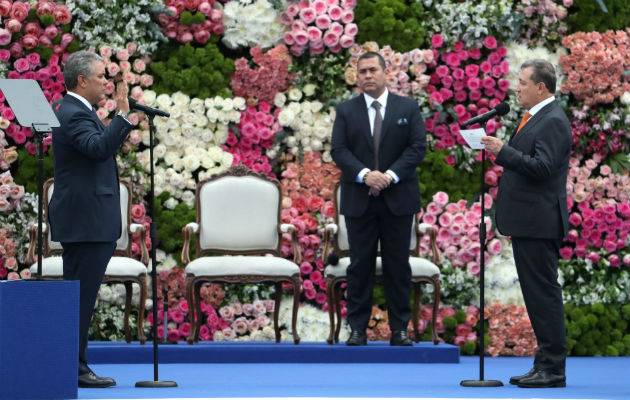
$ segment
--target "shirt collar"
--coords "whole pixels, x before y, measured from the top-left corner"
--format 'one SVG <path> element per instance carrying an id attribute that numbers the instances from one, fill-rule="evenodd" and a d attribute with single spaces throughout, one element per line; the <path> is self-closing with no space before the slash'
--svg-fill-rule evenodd
<path id="1" fill-rule="evenodd" d="M 67 94 L 71 95 L 81 101 L 90 111 L 93 110 L 93 106 L 91 105 L 89 101 L 80 95 L 74 92 L 70 91 L 68 91 Z"/>
<path id="2" fill-rule="evenodd" d="M 374 101 L 377 100 L 381 105 L 382 110 L 386 107 L 388 95 L 388 90 L 386 89 L 379 97 L 375 99 L 366 93 L 364 93 L 364 98 L 366 102 L 367 108 L 369 109 Z"/>
<path id="3" fill-rule="evenodd" d="M 542 108 L 551 103 L 556 99 L 553 95 L 548 98 L 540 102 L 534 106 L 529 110 L 530 115 L 532 116 L 539 112 Z"/>

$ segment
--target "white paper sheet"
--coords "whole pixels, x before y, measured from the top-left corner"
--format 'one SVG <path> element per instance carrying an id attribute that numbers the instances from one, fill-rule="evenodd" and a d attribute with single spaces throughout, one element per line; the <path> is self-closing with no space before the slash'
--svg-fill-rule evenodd
<path id="1" fill-rule="evenodd" d="M 460 130 L 460 133 L 468 145 L 472 149 L 485 149 L 485 145 L 480 142 L 481 138 L 486 136 L 484 128 L 478 128 L 476 129 L 464 130 Z"/>

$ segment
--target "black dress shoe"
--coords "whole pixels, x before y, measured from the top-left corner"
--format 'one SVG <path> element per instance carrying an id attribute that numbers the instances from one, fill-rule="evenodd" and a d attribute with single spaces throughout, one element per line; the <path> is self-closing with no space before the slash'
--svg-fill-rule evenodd
<path id="1" fill-rule="evenodd" d="M 90 372 L 83 374 L 78 377 L 78 386 L 82 388 L 103 388 L 113 386 L 117 385 L 113 378 L 105 377 L 100 377 L 93 373 L 95 372 L 90 371 Z"/>
<path id="2" fill-rule="evenodd" d="M 537 372 L 536 368 L 532 368 L 530 371 L 525 374 L 517 376 L 512 376 L 509 381 L 509 383 L 514 385 L 518 384 L 518 382 L 525 378 L 528 378 L 532 376 Z"/>
<path id="3" fill-rule="evenodd" d="M 413 341 L 408 337 L 406 332 L 404 331 L 393 331 L 391 335 L 390 341 L 390 345 L 393 346 L 413 346 Z"/>
<path id="4" fill-rule="evenodd" d="M 352 330 L 350 336 L 346 342 L 347 347 L 348 346 L 365 346 L 367 343 L 367 338 L 365 334 L 366 333 L 359 332 L 361 331 Z"/>
<path id="5" fill-rule="evenodd" d="M 566 379 L 565 375 L 556 374 L 546 371 L 537 371 L 529 377 L 521 379 L 517 384 L 519 387 L 526 388 L 541 388 L 562 387 L 566 387 Z"/>

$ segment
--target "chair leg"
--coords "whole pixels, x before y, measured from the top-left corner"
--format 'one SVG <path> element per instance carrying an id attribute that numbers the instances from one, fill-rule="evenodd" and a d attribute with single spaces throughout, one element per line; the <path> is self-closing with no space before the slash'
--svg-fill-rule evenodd
<path id="1" fill-rule="evenodd" d="M 434 294 L 433 304 L 434 302 L 433 309 L 433 315 L 432 322 L 433 320 L 432 330 L 432 334 L 434 345 L 439 345 L 439 339 L 437 335 L 436 328 L 435 323 L 436 325 L 436 317 L 438 312 L 440 300 L 440 294 L 441 286 L 439 280 L 435 279 L 432 281 Z"/>
<path id="2" fill-rule="evenodd" d="M 293 294 L 294 294 L 293 298 L 292 327 L 294 343 L 296 345 L 300 343 L 300 338 L 297 329 L 297 318 L 300 300 L 301 290 L 300 291 L 301 285 L 299 276 L 292 280 L 293 288 Z"/>
<path id="3" fill-rule="evenodd" d="M 133 294 L 132 285 L 132 281 L 125 281 L 124 283 L 126 294 L 125 304 L 124 317 L 124 327 L 126 342 L 129 343 L 131 342 L 131 335 L 129 323 L 132 295 Z"/>
<path id="4" fill-rule="evenodd" d="M 341 283 L 339 283 L 335 285 L 335 305 L 337 317 L 337 322 L 335 332 L 335 342 L 339 344 L 339 338 L 342 321 L 341 310 L 341 306 L 340 302 L 341 298 Z"/>
<path id="5" fill-rule="evenodd" d="M 191 326 L 191 330 L 189 335 L 187 339 L 187 343 L 191 345 L 194 343 L 194 338 L 196 330 L 197 320 L 198 316 L 196 316 L 195 308 L 194 303 L 193 283 L 193 279 L 189 278 L 188 277 L 186 287 L 186 296 L 190 311 L 189 314 Z"/>
<path id="6" fill-rule="evenodd" d="M 279 317 L 280 307 L 282 292 L 282 282 L 275 282 L 274 286 L 275 286 L 275 296 L 274 313 L 274 323 L 275 339 L 276 343 L 280 343 L 281 337 L 279 327 Z"/>
<path id="7" fill-rule="evenodd" d="M 138 313 L 138 321 L 137 325 L 138 333 L 138 337 L 141 345 L 144 345 L 146 342 L 146 336 L 144 332 L 144 327 L 145 309 L 147 293 L 147 286 L 146 277 L 140 277 L 140 297 Z"/>
<path id="8" fill-rule="evenodd" d="M 419 309 L 421 294 L 421 287 L 419 283 L 414 283 L 414 297 L 412 311 L 412 321 L 414 332 L 414 340 L 417 344 L 420 340 L 420 335 L 418 327 L 419 319 Z"/>
<path id="9" fill-rule="evenodd" d="M 197 320 L 194 339 L 194 343 L 198 343 L 200 338 L 200 328 L 203 321 L 203 316 L 201 308 L 201 290 L 202 282 L 197 282 L 194 286 L 194 296 L 196 315 L 196 322 Z"/>
<path id="10" fill-rule="evenodd" d="M 334 343 L 335 321 L 335 315 L 334 317 L 335 307 L 334 285 L 331 280 L 327 280 L 326 293 L 328 307 L 328 311 L 330 323 L 329 335 L 327 341 L 328 344 L 331 345 Z"/>

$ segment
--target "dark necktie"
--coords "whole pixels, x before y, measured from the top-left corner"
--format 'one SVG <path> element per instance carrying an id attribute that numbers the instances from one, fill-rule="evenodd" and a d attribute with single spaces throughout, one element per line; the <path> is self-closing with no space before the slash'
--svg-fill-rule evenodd
<path id="1" fill-rule="evenodd" d="M 382 128 L 382 124 L 383 120 L 380 110 L 382 105 L 376 100 L 370 105 L 375 109 L 375 116 L 373 130 L 374 149 L 375 159 L 375 169 L 378 170 L 379 147 Z"/>

